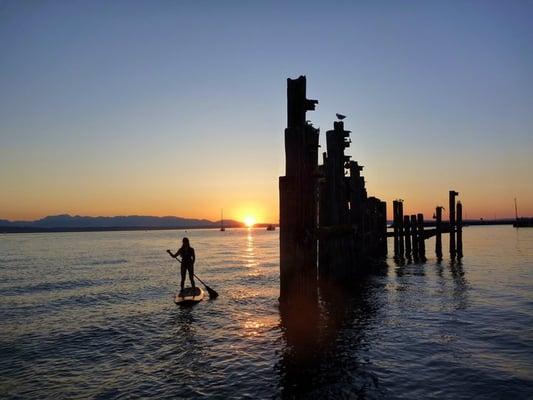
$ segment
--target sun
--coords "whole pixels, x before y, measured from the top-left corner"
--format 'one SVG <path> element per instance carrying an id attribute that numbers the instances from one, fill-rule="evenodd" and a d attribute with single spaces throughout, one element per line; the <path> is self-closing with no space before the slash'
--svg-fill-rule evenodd
<path id="1" fill-rule="evenodd" d="M 246 216 L 244 219 L 244 221 L 245 225 L 249 228 L 253 227 L 253 226 L 256 222 L 256 221 L 255 217 L 251 216 Z"/>

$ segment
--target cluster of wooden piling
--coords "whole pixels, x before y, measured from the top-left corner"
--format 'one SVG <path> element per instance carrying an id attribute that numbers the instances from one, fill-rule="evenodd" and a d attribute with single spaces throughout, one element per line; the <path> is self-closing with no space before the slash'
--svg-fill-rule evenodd
<path id="1" fill-rule="evenodd" d="M 424 215 L 420 213 L 416 215 L 403 215 L 403 200 L 395 200 L 393 203 L 393 219 L 394 241 L 394 255 L 397 259 L 402 258 L 413 259 L 417 261 L 426 261 L 426 255 L 425 242 L 426 236 L 424 229 Z"/>
<path id="2" fill-rule="evenodd" d="M 426 260 L 426 251 L 425 240 L 435 235 L 435 254 L 437 259 L 441 260 L 443 256 L 442 247 L 442 233 L 449 233 L 449 252 L 452 259 L 463 257 L 462 233 L 463 224 L 462 217 L 462 206 L 461 202 L 456 203 L 456 197 L 459 193 L 451 189 L 449 192 L 449 219 L 448 223 L 443 223 L 442 217 L 443 207 L 438 205 L 435 210 L 435 219 L 434 228 L 425 229 L 426 223 L 424 219 L 424 215 L 420 213 L 416 215 L 403 215 L 403 200 L 395 200 L 393 203 L 393 220 L 392 224 L 393 230 L 392 235 L 394 239 L 394 256 L 397 261 L 407 260 L 422 261 Z"/>
<path id="3" fill-rule="evenodd" d="M 363 167 L 343 153 L 351 142 L 342 120 L 334 121 L 334 128 L 326 133 L 327 152 L 323 153 L 323 165 L 318 165 L 318 144 L 319 132 L 306 118 L 306 112 L 314 109 L 318 101 L 306 99 L 306 78 L 302 76 L 295 80 L 287 79 L 288 118 L 285 133 L 286 175 L 279 179 L 280 199 L 280 273 L 281 300 L 292 298 L 315 298 L 318 279 L 343 279 L 360 269 L 367 258 L 387 255 L 387 230 L 386 203 L 374 197 L 368 197 L 361 171 Z"/>
<path id="4" fill-rule="evenodd" d="M 323 152 L 323 165 L 319 166 L 319 218 L 318 222 L 319 244 L 319 258 L 318 263 L 319 279 L 341 279 L 348 278 L 362 266 L 367 258 L 386 255 L 386 203 L 374 197 L 369 197 L 366 190 L 364 178 L 360 173 L 364 168 L 344 154 L 344 150 L 351 145 L 350 132 L 344 129 L 344 121 L 334 121 L 334 129 L 326 132 L 327 152 Z"/>
<path id="5" fill-rule="evenodd" d="M 369 264 L 369 259 L 387 256 L 387 236 L 394 236 L 394 256 L 397 261 L 406 260 L 426 261 L 426 239 L 435 236 L 435 252 L 438 259 L 442 259 L 442 233 L 450 233 L 450 254 L 452 258 L 463 257 L 462 240 L 462 205 L 456 202 L 457 191 L 449 192 L 449 222 L 445 225 L 442 220 L 443 206 L 435 209 L 435 229 L 425 229 L 424 214 L 404 215 L 403 200 L 393 201 L 393 232 L 387 233 L 386 203 L 375 197 L 368 197 L 364 178 L 361 174 L 363 167 L 343 153 L 351 145 L 350 132 L 344 129 L 344 116 L 337 114 L 339 120 L 334 122 L 333 129 L 326 132 L 327 151 L 323 153 L 323 164 L 318 166 L 319 130 L 306 120 L 306 112 L 314 110 L 318 101 L 306 99 L 306 78 L 302 75 L 297 79 L 287 79 L 288 118 L 285 133 L 286 175 L 279 178 L 280 205 L 280 300 L 287 303 L 291 299 L 316 300 L 318 280 L 345 280 Z"/>

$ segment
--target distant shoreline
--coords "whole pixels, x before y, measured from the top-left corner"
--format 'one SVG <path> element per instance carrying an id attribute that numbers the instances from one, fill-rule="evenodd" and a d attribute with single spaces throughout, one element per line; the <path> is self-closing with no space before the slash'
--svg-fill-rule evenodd
<path id="1" fill-rule="evenodd" d="M 67 227 L 47 228 L 25 227 L 4 227 L 0 226 L 0 234 L 32 233 L 57 233 L 80 232 L 95 232 L 118 231 L 142 231 L 165 230 L 182 230 L 205 229 L 220 229 L 220 227 L 208 226 L 187 226 L 165 227 Z M 230 226 L 225 228 L 227 229 L 244 228 L 244 226 Z"/>
<path id="2" fill-rule="evenodd" d="M 39 227 L 11 226 L 0 226 L 0 234 L 33 233 L 58 233 L 81 232 L 108 232 L 131 231 L 147 231 L 170 230 L 186 230 L 209 229 L 217 230 L 221 227 L 210 225 L 204 226 L 181 226 L 159 227 L 148 227 L 144 226 L 130 227 L 63 227 L 45 228 Z M 506 219 L 502 220 L 467 220 L 463 221 L 463 226 L 478 226 L 501 225 L 513 225 L 515 219 Z M 254 228 L 265 228 L 269 225 L 273 225 L 279 229 L 279 224 L 258 223 L 254 225 Z M 244 225 L 229 225 L 225 229 L 233 229 L 246 228 Z M 434 221 L 426 221 L 425 226 L 434 226 Z M 386 221 L 389 228 L 392 221 Z"/>

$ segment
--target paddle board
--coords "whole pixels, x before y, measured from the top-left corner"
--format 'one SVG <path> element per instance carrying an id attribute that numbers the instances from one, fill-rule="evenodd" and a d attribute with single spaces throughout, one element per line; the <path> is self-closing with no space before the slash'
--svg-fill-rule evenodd
<path id="1" fill-rule="evenodd" d="M 202 301 L 205 296 L 205 293 L 203 289 L 199 287 L 194 288 L 190 287 L 186 287 L 182 292 L 176 294 L 174 300 L 175 303 L 181 305 L 192 305 Z"/>

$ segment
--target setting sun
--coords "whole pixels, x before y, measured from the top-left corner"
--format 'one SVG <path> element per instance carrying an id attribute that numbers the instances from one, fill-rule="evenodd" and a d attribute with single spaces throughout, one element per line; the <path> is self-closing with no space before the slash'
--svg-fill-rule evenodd
<path id="1" fill-rule="evenodd" d="M 253 226 L 256 222 L 256 221 L 255 217 L 251 216 L 247 216 L 244 218 L 244 222 L 247 227 L 253 227 Z"/>

